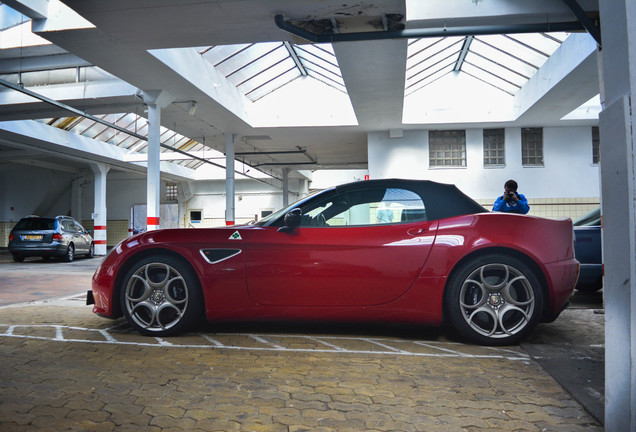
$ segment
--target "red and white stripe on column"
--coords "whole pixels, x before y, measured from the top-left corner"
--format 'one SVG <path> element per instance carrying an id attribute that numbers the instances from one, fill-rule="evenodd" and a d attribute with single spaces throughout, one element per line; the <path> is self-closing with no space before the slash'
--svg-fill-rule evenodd
<path id="1" fill-rule="evenodd" d="M 107 247 L 107 225 L 94 225 L 94 235 L 95 255 L 105 255 Z"/>
<path id="2" fill-rule="evenodd" d="M 134 207 L 131 207 L 130 212 L 130 218 L 128 230 L 128 236 L 132 236 L 134 233 Z"/>
<path id="3" fill-rule="evenodd" d="M 147 219 L 147 231 L 155 230 L 160 228 L 160 217 L 148 216 Z"/>

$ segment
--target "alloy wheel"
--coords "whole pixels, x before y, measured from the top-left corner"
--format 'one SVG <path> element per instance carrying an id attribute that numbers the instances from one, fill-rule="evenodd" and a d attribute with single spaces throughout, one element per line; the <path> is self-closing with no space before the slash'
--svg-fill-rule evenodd
<path id="1" fill-rule="evenodd" d="M 171 265 L 161 262 L 150 262 L 137 268 L 128 280 L 124 293 L 124 301 L 128 316 L 138 327 L 148 333 L 162 333 L 176 326 L 184 319 L 189 301 L 189 289 L 183 275 Z"/>
<path id="2" fill-rule="evenodd" d="M 525 275 L 519 270 L 513 266 L 501 263 L 485 264 L 476 269 L 464 280 L 459 293 L 459 303 L 462 317 L 472 330 L 483 336 L 490 338 L 505 338 L 522 332 L 529 324 L 533 315 L 536 301 L 532 285 Z"/>

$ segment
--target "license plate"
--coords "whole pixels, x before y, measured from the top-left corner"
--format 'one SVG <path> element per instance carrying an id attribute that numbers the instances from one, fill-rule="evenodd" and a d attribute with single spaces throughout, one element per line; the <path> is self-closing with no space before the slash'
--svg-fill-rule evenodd
<path id="1" fill-rule="evenodd" d="M 34 241 L 42 240 L 43 235 L 24 235 L 23 238 L 25 240 L 29 240 Z"/>

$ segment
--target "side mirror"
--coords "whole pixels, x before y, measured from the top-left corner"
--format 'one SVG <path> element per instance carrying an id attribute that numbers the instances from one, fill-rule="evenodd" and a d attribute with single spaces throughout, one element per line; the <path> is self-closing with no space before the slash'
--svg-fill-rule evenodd
<path id="1" fill-rule="evenodd" d="M 293 231 L 297 227 L 300 225 L 302 217 L 302 212 L 300 208 L 295 208 L 290 211 L 284 216 L 284 226 L 278 229 L 278 231 L 289 232 Z"/>

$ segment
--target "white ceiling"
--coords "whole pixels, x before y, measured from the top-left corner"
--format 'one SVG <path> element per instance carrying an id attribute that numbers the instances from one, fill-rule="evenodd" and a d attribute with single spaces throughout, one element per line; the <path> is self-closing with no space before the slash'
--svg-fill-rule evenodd
<path id="1" fill-rule="evenodd" d="M 551 57 L 541 80 L 531 80 L 514 96 L 502 96 L 500 91 L 489 87 L 492 97 L 484 96 L 484 85 L 447 76 L 428 86 L 419 98 L 404 99 L 408 38 L 333 43 L 333 48 L 349 96 L 344 99 L 326 90 L 320 94 L 305 94 L 299 84 L 293 102 L 278 106 L 263 99 L 253 104 L 199 56 L 197 48 L 230 44 L 281 41 L 303 44 L 308 42 L 277 27 L 274 18 L 280 14 L 293 23 L 337 22 L 340 32 L 377 32 L 377 17 L 403 15 L 403 23 L 408 31 L 464 28 L 481 29 L 485 26 L 567 22 L 578 21 L 565 2 L 550 0 L 521 1 L 499 0 L 446 0 L 442 2 L 424 2 L 416 0 L 375 0 L 346 3 L 341 0 L 224 0 L 212 1 L 190 0 L 62 0 L 77 16 L 56 5 L 52 0 L 33 7 L 16 0 L 2 2 L 34 19 L 32 31 L 55 45 L 47 47 L 0 49 L 0 75 L 27 66 L 29 58 L 41 62 L 55 54 L 64 56 L 65 65 L 94 65 L 106 72 L 106 79 L 90 83 L 30 86 L 31 90 L 95 115 L 99 114 L 133 112 L 143 116 L 145 94 L 163 90 L 174 102 L 162 111 L 162 125 L 223 152 L 226 133 L 238 136 L 236 152 L 307 150 L 301 155 L 242 156 L 251 165 L 273 164 L 260 167 L 278 176 L 286 161 L 291 169 L 365 168 L 367 163 L 367 132 L 397 129 L 418 129 L 585 124 L 595 124 L 595 117 L 567 121 L 562 118 L 599 93 L 596 56 L 590 54 L 589 41 L 581 48 Z M 16 94 L 15 90 L 0 88 L 0 121 L 60 117 L 70 115 L 50 105 Z M 330 113 L 350 111 L 354 120 L 345 126 L 301 126 L 287 117 L 328 118 Z M 0 131 L 0 160 L 15 156 L 18 150 L 29 151 L 28 145 Z M 507 114 L 489 117 L 483 114 L 502 107 L 488 107 L 488 101 L 507 101 Z M 578 0 L 579 5 L 592 17 L 598 10 L 597 0 Z M 421 115 L 406 115 L 405 107 L 420 107 Z M 188 114 L 188 101 L 197 101 L 195 116 Z M 445 116 L 434 115 L 443 105 Z M 482 105 L 467 101 L 479 97 Z M 479 107 L 466 113 L 466 106 Z"/>

